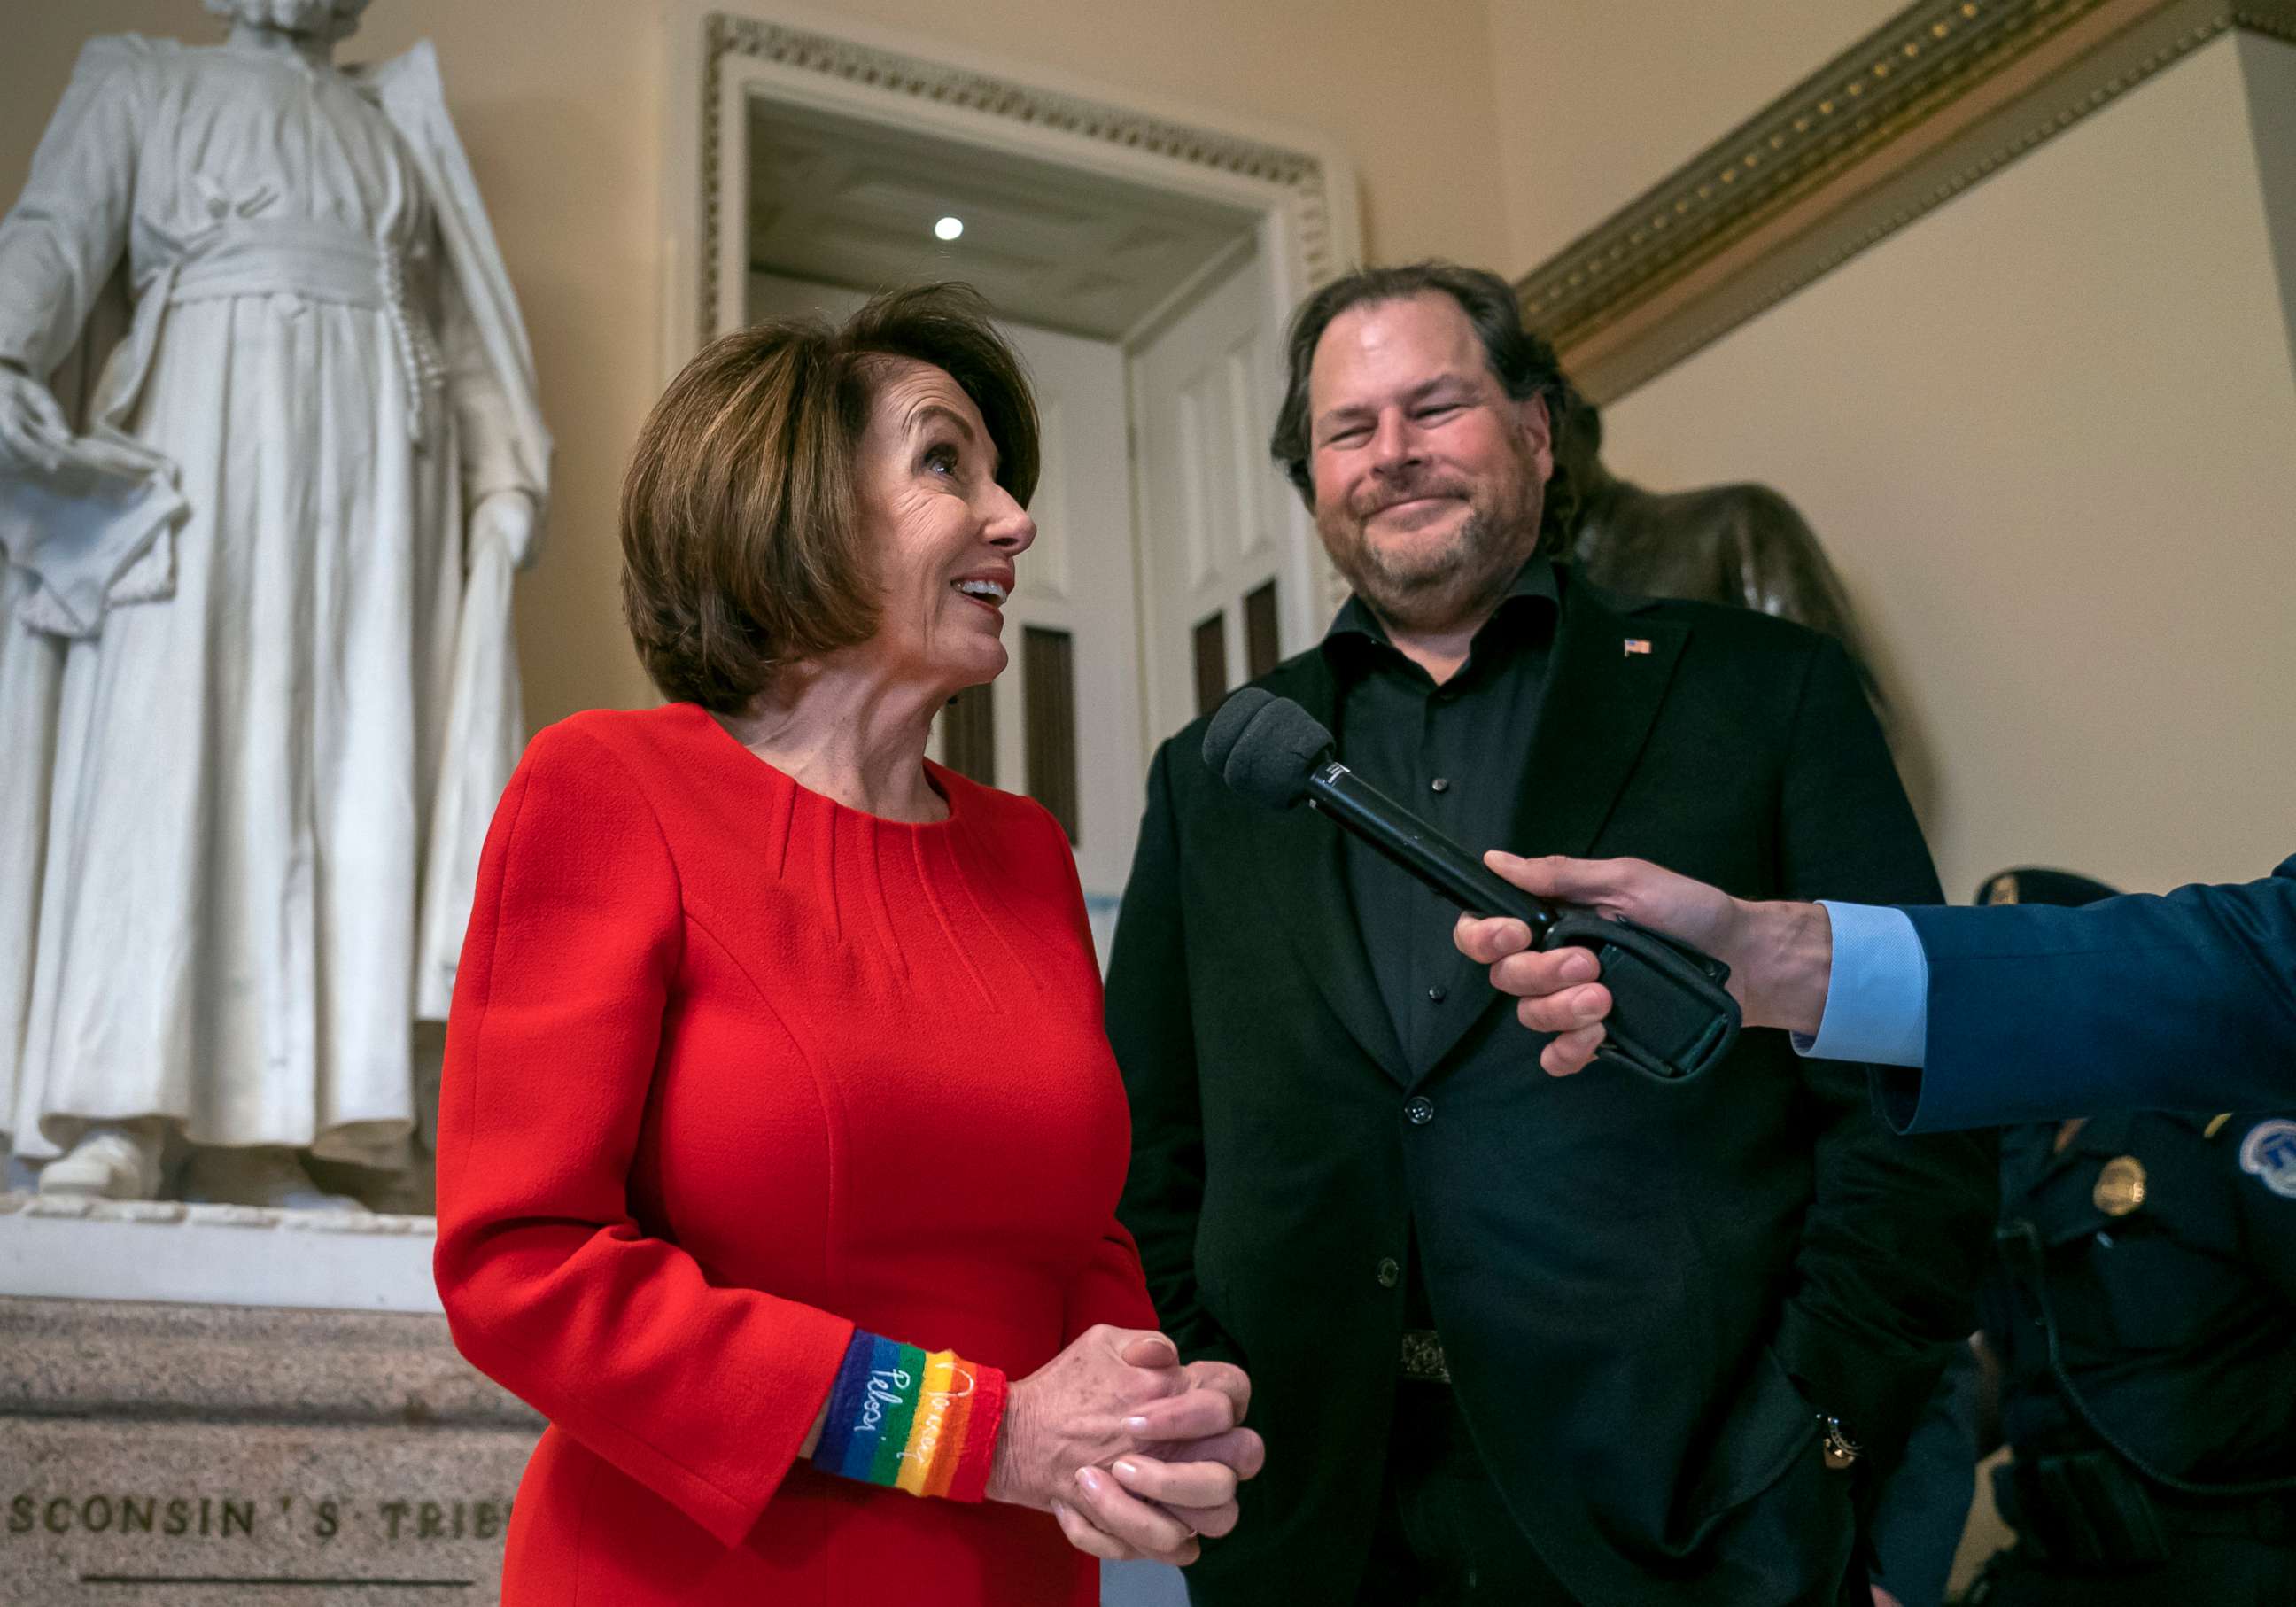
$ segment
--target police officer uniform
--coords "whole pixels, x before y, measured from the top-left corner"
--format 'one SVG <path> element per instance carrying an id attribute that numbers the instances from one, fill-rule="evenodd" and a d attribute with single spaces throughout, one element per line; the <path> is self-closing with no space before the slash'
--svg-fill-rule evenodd
<path id="1" fill-rule="evenodd" d="M 2126 1114 L 2011 1128 L 2002 1134 L 1999 1256 L 1980 1304 L 1986 1341 L 2002 1366 L 2000 1425 L 2014 1459 L 1995 1472 L 1996 1503 L 2019 1540 L 1994 1560 L 1968 1599 L 1992 1607 L 2233 1606 L 2296 1602 L 2296 1366 L 2289 1338 L 2296 1305 L 2296 1122 L 2278 1116 Z M 2028 866 L 1988 878 L 1975 902 L 2085 906 L 2117 890 L 2072 873 Z"/>
<path id="2" fill-rule="evenodd" d="M 2015 1458 L 1996 1472 L 1997 1500 L 2020 1539 L 1992 1565 L 1972 1599 L 1991 1607 L 2156 1603 L 2213 1607 L 2296 1602 L 2296 1119 L 2281 1117 L 2151 1113 L 2016 1128 L 2003 1134 L 2001 1263 L 1980 1303 L 1987 1339 L 2003 1361 L 2002 1425 Z"/>

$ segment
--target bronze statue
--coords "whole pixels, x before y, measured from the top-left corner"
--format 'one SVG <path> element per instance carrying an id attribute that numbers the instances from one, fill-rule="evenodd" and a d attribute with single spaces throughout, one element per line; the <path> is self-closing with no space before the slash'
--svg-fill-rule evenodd
<path id="1" fill-rule="evenodd" d="M 1601 586 L 1637 594 L 1742 605 L 1806 625 L 1842 641 L 1873 693 L 1875 686 L 1843 588 L 1808 525 L 1784 496 L 1764 485 L 1739 483 L 1669 493 L 1654 493 L 1611 474 L 1599 459 L 1603 426 L 1595 406 L 1574 397 L 1555 427 L 1555 472 L 1568 488 L 1556 511 L 1569 522 L 1565 546 L 1578 570 Z"/>

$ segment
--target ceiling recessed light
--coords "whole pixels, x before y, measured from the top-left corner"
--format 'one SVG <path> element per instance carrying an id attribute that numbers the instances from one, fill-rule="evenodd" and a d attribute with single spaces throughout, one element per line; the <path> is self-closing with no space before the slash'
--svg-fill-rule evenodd
<path id="1" fill-rule="evenodd" d="M 964 232 L 964 225 L 961 219 L 953 216 L 944 216 L 936 222 L 933 227 L 935 237 L 945 242 L 953 241 L 960 237 Z"/>

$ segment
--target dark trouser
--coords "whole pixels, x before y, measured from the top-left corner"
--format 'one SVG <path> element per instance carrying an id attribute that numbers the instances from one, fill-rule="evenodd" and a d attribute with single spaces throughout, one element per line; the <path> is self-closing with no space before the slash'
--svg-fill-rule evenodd
<path id="1" fill-rule="evenodd" d="M 2166 1561 L 2147 1566 L 2128 1566 L 2108 1570 L 2080 1570 L 2041 1558 L 2031 1546 L 2017 1546 L 1996 1558 L 1967 1600 L 1988 1607 L 2282 1607 L 2296 1599 L 2296 1549 L 2231 1535 L 2178 1535 Z"/>
<path id="2" fill-rule="evenodd" d="M 1998 1607 L 2282 1607 L 2296 1601 L 2296 1496 L 2276 1495 L 2207 1499 L 2157 1488 L 2106 1451 L 2052 1452 L 2033 1450 L 1993 1471 L 1993 1498 L 2019 1541 L 1994 1560 L 1967 1599 Z"/>
<path id="3" fill-rule="evenodd" d="M 1447 1383 L 1399 1382 L 1382 1492 L 1370 1555 L 1357 1597 L 1358 1607 L 1450 1607 L 1454 1603 L 1509 1607 L 1578 1607 L 1543 1564 L 1508 1511 L 1472 1443 L 1468 1429 Z"/>
<path id="4" fill-rule="evenodd" d="M 1512 1516 L 1472 1443 L 1469 1429 L 1447 1383 L 1399 1382 L 1386 1471 L 1369 1558 L 1355 1602 L 1363 1607 L 1582 1607 L 1544 1564 Z M 1861 1569 L 1839 1587 L 1843 1607 L 1870 1607 L 1871 1595 Z M 2214 1607 L 2214 1597 L 2177 1603 L 2174 1607 Z"/>
<path id="5" fill-rule="evenodd" d="M 2296 1600 L 2296 1498 L 2285 1494 L 2241 1497 L 2206 1497 L 2164 1489 L 2142 1479 L 2117 1456 L 2102 1450 L 2054 1453 L 2032 1448 L 1993 1472 L 1997 1508 L 2020 1537 L 2016 1546 L 1995 1558 L 1967 1599 L 1991 1607 L 2284 1607 Z"/>

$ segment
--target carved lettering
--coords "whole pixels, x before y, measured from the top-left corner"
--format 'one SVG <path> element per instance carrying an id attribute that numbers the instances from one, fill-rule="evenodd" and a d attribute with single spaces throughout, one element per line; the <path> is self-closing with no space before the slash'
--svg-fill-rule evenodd
<path id="1" fill-rule="evenodd" d="M 173 1538 L 259 1539 L 261 1532 L 291 1537 L 299 1532 L 322 1544 L 334 1540 L 348 1529 L 367 1523 L 378 1526 L 388 1542 L 493 1542 L 505 1535 L 513 1503 L 502 1499 L 434 1498 L 353 1502 L 341 1497 L 276 1496 L 280 1517 L 275 1529 L 258 1531 L 265 1498 L 234 1494 L 170 1496 L 120 1491 L 20 1491 L 7 1497 L 4 1533 L 20 1536 L 42 1531 L 57 1536 L 161 1535 Z"/>

